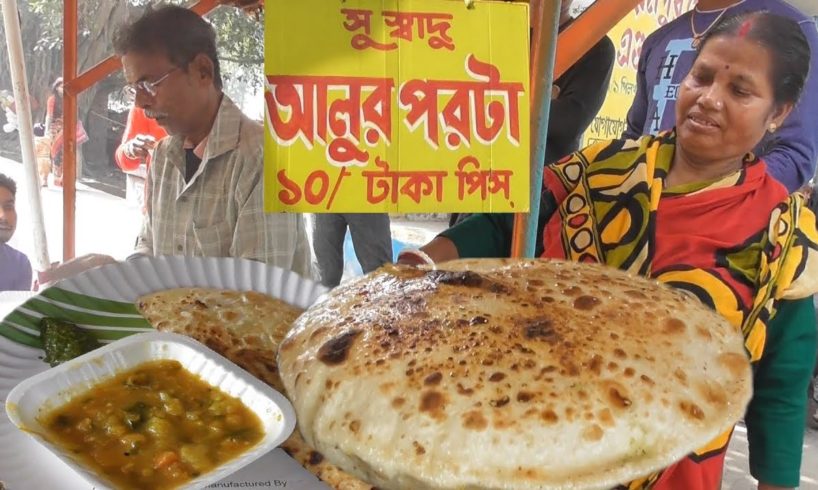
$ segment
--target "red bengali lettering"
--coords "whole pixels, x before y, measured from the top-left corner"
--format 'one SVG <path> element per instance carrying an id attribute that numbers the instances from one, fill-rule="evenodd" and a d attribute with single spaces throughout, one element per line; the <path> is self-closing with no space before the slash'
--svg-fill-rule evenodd
<path id="1" fill-rule="evenodd" d="M 329 189 L 330 182 L 328 174 L 322 170 L 316 170 L 307 177 L 304 187 L 304 196 L 307 202 L 312 205 L 316 205 L 322 202 L 326 196 Z M 316 183 L 318 187 L 316 190 Z"/>
<path id="2" fill-rule="evenodd" d="M 293 181 L 286 176 L 286 171 L 283 169 L 277 173 L 277 179 L 279 183 L 283 188 L 278 194 L 279 198 L 279 201 L 286 205 L 293 205 L 300 201 L 302 195 L 300 187 Z"/>
<path id="3" fill-rule="evenodd" d="M 397 193 L 399 178 L 397 172 L 391 171 L 387 162 L 376 156 L 375 162 L 375 166 L 381 169 L 378 171 L 364 170 L 361 175 L 367 179 L 367 201 L 371 204 L 378 204 L 391 197 L 391 203 L 397 203 L 398 197 Z"/>
<path id="4" fill-rule="evenodd" d="M 400 193 L 407 196 L 415 202 L 419 204 L 424 197 L 434 195 L 437 202 L 442 202 L 443 198 L 443 180 L 449 173 L 445 171 L 413 171 L 399 172 L 400 178 L 404 179 L 404 184 L 401 186 Z"/>
<path id="5" fill-rule="evenodd" d="M 473 97 L 475 104 L 475 133 L 480 142 L 487 145 L 495 141 L 501 130 L 506 120 L 508 120 L 511 143 L 519 144 L 519 113 L 518 96 L 522 91 L 522 83 L 515 87 L 500 82 L 500 70 L 494 65 L 479 61 L 475 56 L 471 55 L 467 59 L 466 68 L 470 76 L 483 82 L 474 88 Z M 497 93 L 499 88 L 500 92 L 505 91 L 504 97 L 508 107 L 508 117 L 506 117 L 506 107 L 501 101 L 493 100 L 485 105 L 485 97 L 491 93 Z"/>
<path id="6" fill-rule="evenodd" d="M 424 137 L 433 148 L 438 148 L 441 129 L 446 138 L 448 148 L 455 149 L 461 145 L 469 146 L 473 135 L 483 144 L 488 145 L 497 140 L 505 127 L 508 140 L 515 145 L 519 145 L 520 131 L 519 97 L 523 92 L 523 84 L 516 82 L 502 82 L 499 69 L 494 65 L 480 61 L 471 53 L 466 59 L 466 72 L 473 81 L 435 81 L 414 79 L 404 83 L 399 90 L 399 106 L 407 112 L 403 121 L 413 133 L 420 125 L 424 126 Z M 442 108 L 438 122 L 438 106 L 440 96 L 449 98 Z M 486 105 L 486 97 L 496 97 Z M 502 101 L 495 99 L 501 97 Z"/>
<path id="7" fill-rule="evenodd" d="M 424 197 L 433 195 L 437 202 L 442 202 L 444 193 L 444 178 L 449 175 L 447 171 L 430 170 L 416 171 L 393 171 L 386 160 L 376 157 L 375 165 L 380 170 L 364 170 L 361 175 L 367 179 L 367 201 L 371 204 L 379 204 L 388 199 L 394 204 L 398 203 L 399 195 L 405 195 L 418 204 Z"/>
<path id="8" fill-rule="evenodd" d="M 471 137 L 471 106 L 472 102 L 469 82 L 455 82 L 457 85 L 447 104 L 443 108 L 440 115 L 443 125 L 446 145 L 451 149 L 455 149 L 464 144 L 470 147 Z"/>
<path id="9" fill-rule="evenodd" d="M 385 51 L 397 49 L 397 43 L 383 44 L 378 42 L 370 37 L 371 31 L 371 17 L 374 12 L 370 10 L 352 9 L 341 9 L 340 12 L 346 17 L 343 25 L 346 30 L 352 32 L 363 30 L 365 32 L 355 34 L 351 40 L 352 47 L 357 50 L 362 50 L 370 48 Z"/>
<path id="10" fill-rule="evenodd" d="M 391 103 L 394 81 L 386 78 L 321 76 L 267 76 L 265 96 L 266 109 L 272 135 L 281 146 L 290 146 L 300 139 L 311 150 L 316 143 L 327 146 L 326 156 L 328 162 L 336 166 L 356 165 L 364 166 L 370 157 L 367 152 L 358 146 L 376 146 L 381 140 L 390 145 L 392 137 Z"/>
<path id="11" fill-rule="evenodd" d="M 439 144 L 439 129 L 437 116 L 438 112 L 438 84 L 426 80 L 414 79 L 404 83 L 399 90 L 398 99 L 401 108 L 408 110 L 404 120 L 408 128 L 413 132 L 422 124 L 425 128 L 425 139 L 433 148 L 437 149 Z"/>
<path id="12" fill-rule="evenodd" d="M 620 39 L 619 48 L 617 51 L 617 63 L 619 66 L 624 68 L 629 66 L 633 44 L 633 31 L 631 28 L 627 28 L 623 33 Z"/>
<path id="13" fill-rule="evenodd" d="M 277 80 L 273 77 L 267 77 L 268 88 L 265 92 L 265 102 L 269 124 L 276 138 L 280 143 L 287 145 L 291 144 L 300 136 L 306 138 L 304 142 L 310 148 L 314 142 L 315 133 L 314 128 L 313 112 L 314 98 L 311 93 L 305 95 L 303 90 L 310 90 L 302 84 L 300 91 L 296 84 Z M 290 116 L 286 119 L 280 115 L 282 111 Z"/>
<path id="14" fill-rule="evenodd" d="M 684 7 L 684 0 L 666 0 L 666 13 L 667 17 L 672 18 L 677 18 L 685 12 Z"/>
<path id="15" fill-rule="evenodd" d="M 473 156 L 466 156 L 459 161 L 457 170 L 454 174 L 458 180 L 458 199 L 463 200 L 467 197 L 479 192 L 480 200 L 486 200 L 489 195 L 501 193 L 507 201 L 510 197 L 510 181 L 513 174 L 513 170 L 497 170 L 491 169 L 481 170 L 479 160 Z"/>
<path id="16" fill-rule="evenodd" d="M 434 49 L 441 49 L 454 50 L 455 46 L 453 40 L 448 34 L 453 17 L 451 14 L 435 13 L 411 12 L 385 11 L 382 14 L 386 26 L 394 29 L 388 33 L 392 39 L 401 39 L 409 42 L 413 41 L 416 34 L 418 39 L 424 39 L 428 37 L 428 45 Z"/>
<path id="17" fill-rule="evenodd" d="M 510 180 L 513 175 L 513 171 L 509 170 L 489 170 L 489 194 L 496 194 L 501 193 L 506 200 L 510 199 Z"/>
<path id="18" fill-rule="evenodd" d="M 658 0 L 644 0 L 638 4 L 636 8 L 636 14 L 638 15 L 644 13 L 651 15 L 655 15 L 658 11 Z"/>
<path id="19" fill-rule="evenodd" d="M 487 175 L 479 170 L 480 166 L 479 161 L 474 156 L 468 156 L 461 159 L 458 164 L 458 168 L 454 174 L 458 180 L 458 199 L 462 201 L 468 195 L 470 196 L 479 190 L 481 200 L 487 199 Z"/>
<path id="20" fill-rule="evenodd" d="M 642 48 L 646 39 L 645 33 L 641 31 L 637 31 L 635 38 L 635 48 L 633 51 L 631 62 L 631 65 L 635 71 L 638 67 L 639 61 L 641 56 Z"/>
<path id="21" fill-rule="evenodd" d="M 635 31 L 631 28 L 627 28 L 623 33 L 620 39 L 619 48 L 617 51 L 617 63 L 620 67 L 627 68 L 637 69 L 642 47 L 646 38 L 644 33 L 640 31 Z"/>

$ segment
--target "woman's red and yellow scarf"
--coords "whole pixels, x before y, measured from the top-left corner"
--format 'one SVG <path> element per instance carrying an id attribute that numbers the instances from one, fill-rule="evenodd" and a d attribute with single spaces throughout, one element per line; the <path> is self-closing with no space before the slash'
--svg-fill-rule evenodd
<path id="1" fill-rule="evenodd" d="M 748 156 L 742 170 L 716 181 L 670 189 L 663 186 L 675 153 L 676 137 L 673 131 L 636 140 L 597 143 L 545 169 L 544 184 L 556 198 L 558 209 L 544 230 L 544 257 L 603 263 L 660 281 L 692 293 L 719 312 L 744 333 L 746 346 L 753 363 L 764 355 L 767 323 L 775 313 L 778 300 L 803 298 L 818 291 L 818 235 L 816 219 L 799 194 L 788 196 L 785 188 L 766 173 L 765 163 Z M 629 489 L 656 488 L 717 488 L 730 432 L 670 469 L 629 485 Z"/>

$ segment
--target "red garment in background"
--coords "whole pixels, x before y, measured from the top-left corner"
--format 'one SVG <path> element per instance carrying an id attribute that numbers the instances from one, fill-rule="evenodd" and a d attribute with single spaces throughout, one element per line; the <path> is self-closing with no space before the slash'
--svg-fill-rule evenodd
<path id="1" fill-rule="evenodd" d="M 139 134 L 153 136 L 157 141 L 163 138 L 167 135 L 166 131 L 153 119 L 146 116 L 143 109 L 134 106 L 129 113 L 125 130 L 122 137 L 121 143 L 115 153 L 115 159 L 118 167 L 125 171 L 132 171 L 138 169 L 142 161 L 138 159 L 129 158 L 124 154 L 125 144 Z M 145 162 L 149 168 L 150 158 L 147 158 Z"/>

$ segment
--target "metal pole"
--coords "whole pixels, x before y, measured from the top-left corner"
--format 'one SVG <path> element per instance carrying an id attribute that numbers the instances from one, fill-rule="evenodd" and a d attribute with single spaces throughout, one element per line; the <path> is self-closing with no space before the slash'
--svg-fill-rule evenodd
<path id="1" fill-rule="evenodd" d="M 550 96 L 553 83 L 553 70 L 560 12 L 560 0 L 542 0 L 542 5 L 533 7 L 540 15 L 535 15 L 534 35 L 532 40 L 531 99 L 531 136 L 530 173 L 531 177 L 530 194 L 530 213 L 516 214 L 514 224 L 515 230 L 512 242 L 511 257 L 534 257 L 540 200 L 550 108 Z"/>
<path id="2" fill-rule="evenodd" d="M 28 205 L 31 210 L 34 220 L 35 268 L 40 271 L 46 270 L 50 266 L 40 191 L 40 185 L 34 148 L 33 129 L 29 95 L 22 43 L 18 10 L 16 0 L 2 0 L 2 12 L 8 50 L 11 76 L 12 80 L 22 157 L 25 174 L 25 184 L 29 200 Z"/>

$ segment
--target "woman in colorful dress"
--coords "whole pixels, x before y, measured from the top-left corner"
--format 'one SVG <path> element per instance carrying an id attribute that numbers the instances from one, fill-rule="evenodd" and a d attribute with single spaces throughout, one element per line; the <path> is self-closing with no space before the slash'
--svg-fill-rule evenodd
<path id="1" fill-rule="evenodd" d="M 54 183 L 57 187 L 62 185 L 62 143 L 57 148 L 56 141 L 62 141 L 63 117 L 62 101 L 63 97 L 63 79 L 59 76 L 52 85 L 52 93 L 47 100 L 47 106 L 45 124 L 45 137 L 49 139 L 51 143 L 51 156 L 52 170 L 54 174 Z"/>
<path id="2" fill-rule="evenodd" d="M 653 278 L 696 295 L 742 330 L 754 370 L 754 395 L 745 418 L 749 438 L 751 474 L 759 480 L 759 489 L 793 488 L 799 485 L 807 384 L 811 377 L 816 345 L 815 312 L 811 297 L 818 289 L 818 235 L 815 217 L 799 194 L 792 195 L 766 172 L 765 164 L 750 153 L 757 144 L 780 128 L 799 98 L 809 71 L 810 50 L 802 31 L 793 21 L 767 13 L 753 13 L 723 21 L 703 39 L 693 68 L 679 88 L 675 130 L 639 139 L 602 142 L 580 151 L 545 170 L 538 251 L 545 258 L 601 263 Z M 510 253 L 511 229 L 507 216 L 474 215 L 418 250 L 400 254 L 399 263 L 439 262 L 465 257 L 502 257 Z M 671 467 L 622 487 L 630 489 L 717 490 L 720 486 L 730 431 Z"/>
<path id="3" fill-rule="evenodd" d="M 47 101 L 47 107 L 45 125 L 45 129 L 46 137 L 51 141 L 51 154 L 52 168 L 54 175 L 54 185 L 59 187 L 62 186 L 62 172 L 63 150 L 64 143 L 63 138 L 63 79 L 59 76 L 52 85 L 52 92 Z M 77 124 L 76 140 L 77 148 L 77 161 L 78 169 L 82 158 L 81 145 L 89 139 L 81 122 L 78 119 Z"/>

